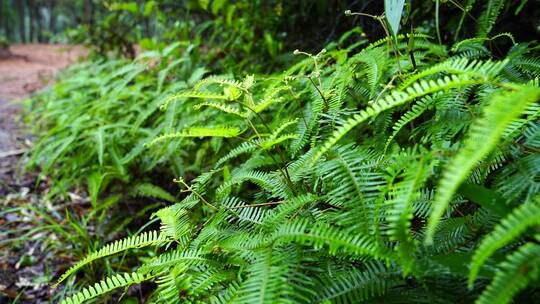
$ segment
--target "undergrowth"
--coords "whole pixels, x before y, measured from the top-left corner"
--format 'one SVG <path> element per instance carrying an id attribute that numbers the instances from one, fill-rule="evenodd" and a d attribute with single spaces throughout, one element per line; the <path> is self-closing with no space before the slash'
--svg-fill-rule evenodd
<path id="1" fill-rule="evenodd" d="M 152 215 L 160 227 L 115 242 L 89 254 L 62 275 L 56 283 L 56 287 L 97 260 L 138 248 L 151 248 L 138 254 L 140 265 L 112 275 L 64 299 L 62 303 L 81 303 L 117 289 L 149 280 L 156 285 L 148 299 L 153 302 L 234 303 L 474 302 L 483 303 L 533 302 L 538 296 L 540 204 L 539 188 L 540 160 L 540 100 L 538 44 L 516 42 L 512 34 L 489 35 L 503 1 L 489 1 L 491 10 L 482 15 L 476 38 L 458 40 L 448 47 L 440 44 L 437 38 L 418 33 L 394 35 L 398 30 L 389 26 L 390 36 L 367 45 L 363 41 L 347 46 L 333 42 L 317 54 L 295 51 L 300 60 L 284 71 L 265 75 L 211 75 L 190 58 L 190 47 L 176 45 L 158 54 L 141 56 L 133 62 L 119 61 L 85 64 L 74 68 L 54 89 L 41 96 L 33 115 L 40 118 L 37 127 L 47 129 L 32 154 L 32 161 L 57 182 L 57 194 L 85 180 L 94 206 L 100 204 L 99 193 L 130 186 L 132 192 L 172 202 Z M 163 175 L 174 180 L 180 191 L 161 188 Z M 491 43 L 504 38 L 512 45 L 504 54 Z M 168 53 L 184 51 L 178 59 L 168 59 Z"/>

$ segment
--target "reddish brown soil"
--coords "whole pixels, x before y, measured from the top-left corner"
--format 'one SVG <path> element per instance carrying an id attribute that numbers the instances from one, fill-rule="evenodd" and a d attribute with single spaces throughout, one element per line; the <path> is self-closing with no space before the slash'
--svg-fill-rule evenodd
<path id="1" fill-rule="evenodd" d="M 57 73 L 62 69 L 73 63 L 84 53 L 82 48 L 77 46 L 59 45 L 31 44 L 24 45 L 14 45 L 10 47 L 10 55 L 5 57 L 0 57 L 0 158 L 7 153 L 13 153 L 16 148 L 14 136 L 18 133 L 14 120 L 21 107 L 20 100 L 46 85 L 51 83 Z"/>
<path id="2" fill-rule="evenodd" d="M 22 100 L 37 90 L 51 83 L 60 70 L 75 62 L 80 55 L 84 53 L 82 48 L 62 45 L 47 45 L 34 44 L 30 45 L 15 45 L 10 48 L 10 52 L 0 54 L 0 303 L 11 303 L 18 296 L 18 303 L 51 303 L 49 284 L 45 278 L 50 278 L 48 269 L 60 263 L 55 260 L 54 252 L 40 249 L 42 245 L 50 241 L 49 235 L 37 233 L 23 237 L 25 241 L 16 241 L 27 231 L 35 226 L 36 221 L 43 221 L 43 218 L 28 217 L 28 211 L 24 206 L 29 205 L 39 207 L 47 206 L 41 194 L 44 183 L 36 184 L 37 172 L 29 172 L 22 174 L 21 166 L 23 162 L 20 158 L 31 144 L 18 118 L 22 108 Z M 43 282 L 36 282 L 36 277 Z M 56 267 L 53 274 L 57 272 Z"/>
<path id="3" fill-rule="evenodd" d="M 14 45 L 9 48 L 12 55 L 5 58 L 0 58 L 0 100 L 8 101 L 23 98 L 27 96 L 50 82 L 58 71 L 75 62 L 83 53 L 81 47 L 65 45 L 25 44 L 27 45 Z"/>

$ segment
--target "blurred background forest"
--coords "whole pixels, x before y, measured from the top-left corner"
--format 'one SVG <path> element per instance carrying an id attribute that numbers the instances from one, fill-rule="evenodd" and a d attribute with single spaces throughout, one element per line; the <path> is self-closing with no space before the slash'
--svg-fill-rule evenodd
<path id="1" fill-rule="evenodd" d="M 357 26 L 370 39 L 384 38 L 384 32 L 378 23 L 364 16 L 377 15 L 383 10 L 384 1 L 334 0 L 299 0 L 295 1 L 275 0 L 232 1 L 218 0 L 155 0 L 149 1 L 87 0 L 1 0 L 0 5 L 0 39 L 12 43 L 63 43 L 84 44 L 102 54 L 113 51 L 133 58 L 135 44 L 147 49 L 174 41 L 190 39 L 199 41 L 204 38 L 205 45 L 218 49 L 212 53 L 239 61 L 255 53 L 260 62 L 277 57 L 285 50 L 303 49 L 311 51 L 340 37 L 345 32 Z M 409 27 L 431 34 L 435 34 L 435 9 L 440 10 L 440 26 L 443 34 L 442 41 L 449 41 L 458 37 L 473 37 L 476 33 L 477 16 L 485 7 L 476 1 L 443 1 L 444 5 L 437 6 L 439 1 L 414 1 L 407 8 L 405 22 Z M 535 38 L 539 33 L 537 0 L 527 1 L 517 1 L 512 5 L 505 5 L 496 25 L 495 32 L 511 32 L 518 40 L 527 41 Z M 346 10 L 362 12 L 367 15 L 348 18 L 342 14 Z M 521 18 L 514 18 L 518 13 Z"/>

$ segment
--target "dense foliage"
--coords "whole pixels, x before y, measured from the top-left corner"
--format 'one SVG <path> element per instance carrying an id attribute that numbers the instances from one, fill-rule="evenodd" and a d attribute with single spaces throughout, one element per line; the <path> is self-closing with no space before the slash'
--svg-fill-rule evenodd
<path id="1" fill-rule="evenodd" d="M 96 261 L 133 250 L 141 262 L 131 270 L 114 274 L 64 299 L 64 303 L 80 303 L 130 285 L 148 281 L 156 283 L 149 297 L 152 302 L 239 303 L 473 302 L 484 303 L 532 302 L 539 297 L 540 249 L 540 153 L 540 60 L 537 41 L 518 43 L 511 33 L 491 33 L 503 8 L 519 14 L 527 0 L 516 5 L 502 1 L 488 1 L 477 21 L 473 37 L 454 40 L 440 23 L 439 0 L 429 4 L 437 7 L 434 19 L 413 18 L 426 8 L 403 8 L 404 1 L 386 1 L 386 18 L 371 16 L 388 35 L 370 44 L 356 27 L 319 52 L 294 51 L 296 62 L 286 69 L 268 74 L 212 75 L 214 71 L 239 71 L 226 60 L 218 68 L 205 50 L 203 40 L 156 47 L 132 60 L 87 62 L 72 68 L 54 87 L 33 99 L 32 114 L 40 139 L 33 152 L 31 165 L 38 166 L 56 182 L 56 196 L 75 186 L 87 186 L 95 209 L 106 197 L 125 192 L 154 197 L 171 203 L 156 211 L 146 227 L 158 221 L 160 227 L 131 235 L 89 253 L 59 278 L 57 286 Z M 420 33 L 407 31 L 410 20 L 431 22 Z M 467 1 L 463 16 L 471 13 L 476 1 Z M 350 19 L 362 14 L 347 10 Z M 458 14 L 459 29 L 466 21 Z M 171 187 L 173 177 L 179 192 Z"/>

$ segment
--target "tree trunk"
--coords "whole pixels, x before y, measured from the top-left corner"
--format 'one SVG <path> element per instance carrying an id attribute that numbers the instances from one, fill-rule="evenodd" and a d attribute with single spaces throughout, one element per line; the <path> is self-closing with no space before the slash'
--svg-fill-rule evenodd
<path id="1" fill-rule="evenodd" d="M 34 8 L 34 20 L 35 18 L 34 25 L 34 30 L 38 42 L 43 42 L 43 34 L 42 27 L 43 23 L 42 21 L 43 17 L 41 13 L 40 5 L 36 0 L 32 0 L 32 1 L 34 5 L 33 10 Z"/>
<path id="2" fill-rule="evenodd" d="M 34 7 L 34 1 L 32 0 L 26 0 L 28 17 L 29 17 L 28 29 L 29 33 L 29 42 L 34 42 L 35 40 L 36 33 L 35 32 L 35 24 L 34 26 L 35 19 L 34 12 L 35 14 Z"/>
<path id="3" fill-rule="evenodd" d="M 20 42 L 24 43 L 26 42 L 25 17 L 25 5 L 24 1 L 20 0 L 15 0 L 17 12 L 19 17 L 18 23 L 19 25 L 19 36 Z"/>
<path id="4" fill-rule="evenodd" d="M 5 21 L 7 17 L 7 14 L 4 8 L 4 1 L 0 1 L 0 32 L 3 32 L 7 38 L 7 34 L 6 27 L 7 22 Z"/>
<path id="5" fill-rule="evenodd" d="M 55 5 L 55 0 L 50 0 L 46 3 L 48 3 L 48 8 L 50 17 L 48 26 L 49 30 L 49 31 L 52 35 L 56 34 L 56 24 Z"/>
<path id="6" fill-rule="evenodd" d="M 13 30 L 11 27 L 12 22 L 13 18 L 11 14 L 13 13 L 13 8 L 12 10 L 13 4 L 9 2 L 11 1 L 7 1 L 7 6 L 5 6 L 4 11 L 4 19 L 3 17 L 4 23 L 4 28 L 6 32 L 6 36 L 10 41 L 14 41 L 15 39 L 14 35 Z"/>

